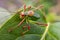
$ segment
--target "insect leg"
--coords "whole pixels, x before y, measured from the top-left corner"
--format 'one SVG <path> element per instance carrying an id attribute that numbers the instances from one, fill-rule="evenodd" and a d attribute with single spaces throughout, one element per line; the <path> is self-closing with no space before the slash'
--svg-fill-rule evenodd
<path id="1" fill-rule="evenodd" d="M 13 31 L 15 29 L 20 26 L 23 22 L 24 22 L 25 18 L 16 26 L 18 27 L 13 28 L 11 28 L 7 31 L 9 32 Z"/>

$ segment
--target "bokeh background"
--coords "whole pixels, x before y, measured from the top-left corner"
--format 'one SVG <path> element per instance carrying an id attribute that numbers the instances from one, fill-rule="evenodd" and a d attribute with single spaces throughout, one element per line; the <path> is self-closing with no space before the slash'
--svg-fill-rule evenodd
<path id="1" fill-rule="evenodd" d="M 0 26 L 4 21 L 5 23 L 5 19 L 6 21 L 12 14 L 13 13 L 17 10 L 23 5 L 23 1 L 21 0 L 0 0 Z"/>
<path id="2" fill-rule="evenodd" d="M 24 4 L 23 0 L 0 0 L 0 26 L 4 21 L 5 23 L 5 19 L 6 21 L 12 14 L 13 13 L 21 7 L 22 7 L 23 3 Z M 59 18 L 60 14 L 60 0 L 48 0 L 46 1 L 50 1 L 54 2 L 54 4 L 49 10 L 50 12 L 54 12 L 54 16 L 56 13 L 57 17 L 56 19 L 58 19 L 59 21 L 60 17 Z M 39 0 L 33 0 L 31 1 L 38 2 L 39 2 Z"/>

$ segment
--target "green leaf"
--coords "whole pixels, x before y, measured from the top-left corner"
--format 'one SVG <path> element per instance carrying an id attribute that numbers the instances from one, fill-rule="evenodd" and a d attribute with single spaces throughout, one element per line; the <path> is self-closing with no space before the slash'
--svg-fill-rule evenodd
<path id="1" fill-rule="evenodd" d="M 45 40 L 56 40 L 54 36 L 50 34 L 47 34 L 45 38 Z"/>
<path id="2" fill-rule="evenodd" d="M 52 23 L 50 27 L 48 33 L 48 37 L 47 35 L 46 40 L 51 40 L 52 39 L 53 40 L 60 40 L 60 22 L 54 22 L 56 23 Z M 50 39 L 49 39 L 49 38 L 50 38 Z"/>
<path id="3" fill-rule="evenodd" d="M 40 40 L 40 36 L 35 34 L 27 34 L 29 35 L 25 35 L 17 38 L 16 40 Z"/>
<path id="4" fill-rule="evenodd" d="M 0 40 L 13 40 L 17 37 L 16 36 L 9 34 L 0 34 Z"/>

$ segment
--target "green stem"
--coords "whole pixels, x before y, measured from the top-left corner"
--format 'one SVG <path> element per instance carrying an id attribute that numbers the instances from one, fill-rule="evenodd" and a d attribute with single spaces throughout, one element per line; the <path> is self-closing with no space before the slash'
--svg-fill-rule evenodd
<path id="1" fill-rule="evenodd" d="M 48 23 L 47 29 L 46 27 L 45 31 L 42 36 L 40 40 L 44 40 L 45 37 L 48 31 L 50 23 L 48 21 L 47 25 Z"/>

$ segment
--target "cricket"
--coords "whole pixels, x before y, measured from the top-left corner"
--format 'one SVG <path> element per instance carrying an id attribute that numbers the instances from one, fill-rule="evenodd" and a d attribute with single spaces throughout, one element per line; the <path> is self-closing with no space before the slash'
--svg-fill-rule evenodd
<path id="1" fill-rule="evenodd" d="M 24 30 L 25 28 L 29 28 L 27 30 L 22 33 L 23 34 L 25 34 L 27 32 L 31 29 L 30 27 L 28 18 L 34 16 L 34 10 L 39 9 L 39 7 L 42 8 L 44 6 L 40 6 L 32 10 L 31 11 L 32 6 L 30 6 L 26 7 L 26 4 L 24 4 L 23 9 L 23 11 L 19 13 L 21 20 L 22 18 L 21 22 L 16 26 L 19 27 L 20 27 L 26 19 L 26 25 L 24 25 L 22 29 Z M 39 22 L 35 22 L 35 24 L 42 26 L 48 26 L 48 24 L 43 23 Z M 17 28 L 11 28 L 7 31 L 10 32 L 11 32 L 15 29 Z M 27 11 L 27 9 L 28 9 L 28 10 Z M 45 16 L 44 15 L 44 17 L 45 17 Z"/>

